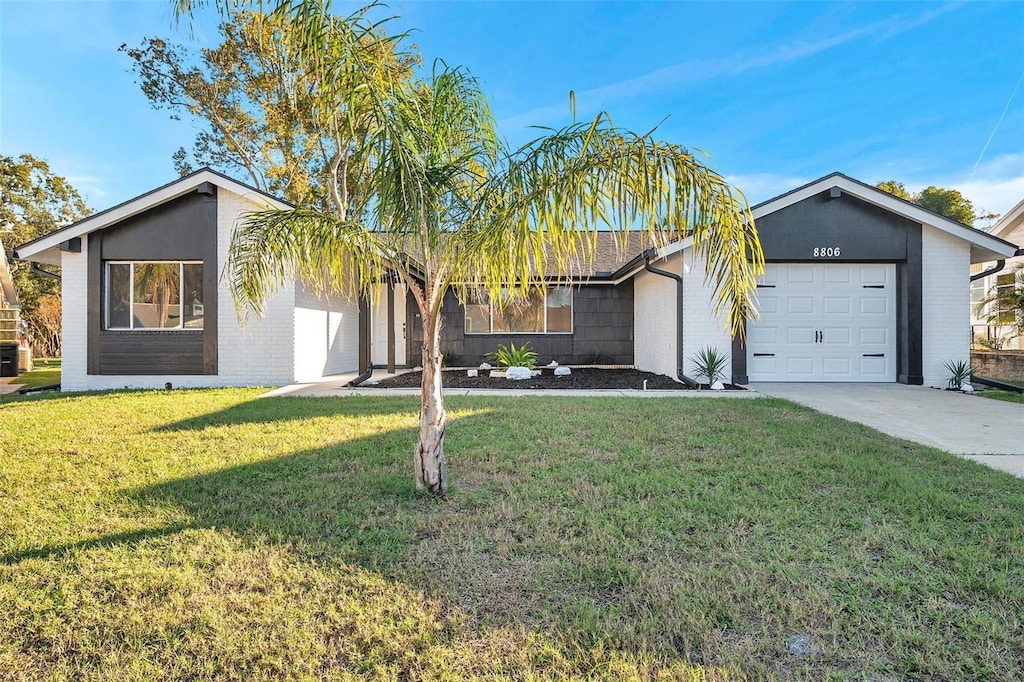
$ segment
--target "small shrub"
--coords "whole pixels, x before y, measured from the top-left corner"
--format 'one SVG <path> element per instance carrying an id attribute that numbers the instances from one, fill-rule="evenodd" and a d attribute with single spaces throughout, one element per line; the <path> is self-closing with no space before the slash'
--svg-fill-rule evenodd
<path id="1" fill-rule="evenodd" d="M 709 384 L 713 384 L 717 381 L 725 379 L 725 371 L 728 361 L 727 356 L 723 354 L 717 349 L 711 346 L 707 346 L 700 349 L 695 355 L 690 358 L 694 364 L 696 373 L 698 378 L 702 376 L 707 378 Z"/>
<path id="2" fill-rule="evenodd" d="M 965 360 L 950 360 L 945 363 L 945 367 L 950 373 L 950 378 L 948 382 L 949 388 L 956 390 L 961 390 L 965 383 L 969 382 L 971 372 L 970 363 Z"/>
<path id="3" fill-rule="evenodd" d="M 601 364 L 603 357 L 600 351 L 593 351 L 585 355 L 586 360 L 588 364 L 596 365 Z"/>
<path id="4" fill-rule="evenodd" d="M 529 343 L 524 344 L 517 349 L 512 342 L 507 346 L 499 344 L 498 349 L 495 353 L 491 354 L 495 359 L 498 367 L 505 368 L 516 366 L 532 369 L 535 367 L 537 359 L 537 353 L 533 350 L 529 348 Z"/>
<path id="5" fill-rule="evenodd" d="M 1005 340 L 1000 337 L 992 337 L 974 336 L 974 346 L 980 348 L 993 351 L 1001 350 Z"/>
<path id="6" fill-rule="evenodd" d="M 458 363 L 459 357 L 458 355 L 449 351 L 443 351 L 441 355 L 441 361 L 443 367 L 450 367 L 454 366 Z"/>

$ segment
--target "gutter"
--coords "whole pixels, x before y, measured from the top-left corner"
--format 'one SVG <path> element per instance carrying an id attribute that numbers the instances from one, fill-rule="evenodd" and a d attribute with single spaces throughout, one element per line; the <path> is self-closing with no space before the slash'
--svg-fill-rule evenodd
<path id="1" fill-rule="evenodd" d="M 970 281 L 972 282 L 997 273 L 1003 269 L 1005 265 L 1005 259 L 1001 259 L 996 261 L 995 265 L 991 268 L 970 276 Z M 1021 255 L 1024 249 L 1020 249 L 1013 255 Z"/>
<path id="2" fill-rule="evenodd" d="M 644 263 L 644 270 L 674 280 L 676 284 L 677 347 L 678 351 L 676 375 L 680 381 L 692 388 L 697 387 L 697 382 L 683 374 L 684 353 L 683 348 L 683 313 L 684 291 L 683 279 L 681 275 L 656 268 L 651 265 L 651 259 L 657 255 L 654 249 L 649 249 L 642 254 Z"/>

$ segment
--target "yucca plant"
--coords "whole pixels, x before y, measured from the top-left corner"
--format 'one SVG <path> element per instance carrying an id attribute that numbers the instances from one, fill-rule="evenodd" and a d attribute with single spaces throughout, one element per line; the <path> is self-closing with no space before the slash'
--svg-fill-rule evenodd
<path id="1" fill-rule="evenodd" d="M 945 367 L 950 373 L 950 378 L 948 382 L 948 387 L 955 390 L 961 390 L 970 379 L 971 371 L 970 363 L 965 360 L 950 360 L 945 363 Z"/>
<path id="2" fill-rule="evenodd" d="M 497 351 L 492 354 L 496 361 L 498 366 L 502 368 L 517 367 L 525 367 L 532 370 L 535 367 L 537 359 L 537 353 L 533 350 L 529 348 L 529 343 L 524 344 L 517 349 L 513 342 L 507 346 L 499 344 Z"/>
<path id="3" fill-rule="evenodd" d="M 707 346 L 700 349 L 695 355 L 690 358 L 694 364 L 696 373 L 698 377 L 702 376 L 707 378 L 709 384 L 713 384 L 717 381 L 725 378 L 725 371 L 728 360 L 726 356 L 717 349 L 711 346 Z"/>

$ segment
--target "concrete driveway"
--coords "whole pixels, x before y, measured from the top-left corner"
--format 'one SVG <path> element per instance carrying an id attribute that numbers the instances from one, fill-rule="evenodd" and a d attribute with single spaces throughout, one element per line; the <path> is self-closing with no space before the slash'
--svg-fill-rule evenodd
<path id="1" fill-rule="evenodd" d="M 887 434 L 944 450 L 1019 476 L 1024 477 L 1024 404 L 1004 402 L 956 392 L 899 384 L 831 383 L 766 383 L 751 383 L 750 388 L 764 395 L 786 399 L 805 405 L 821 412 L 864 424 Z"/>

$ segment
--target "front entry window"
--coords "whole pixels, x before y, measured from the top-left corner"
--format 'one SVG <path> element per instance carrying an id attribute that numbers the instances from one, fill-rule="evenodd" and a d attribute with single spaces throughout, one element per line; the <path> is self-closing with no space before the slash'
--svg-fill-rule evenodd
<path id="1" fill-rule="evenodd" d="M 112 330 L 202 330 L 205 310 L 203 302 L 202 262 L 152 262 L 108 262 L 106 269 L 106 321 L 105 328 Z"/>

